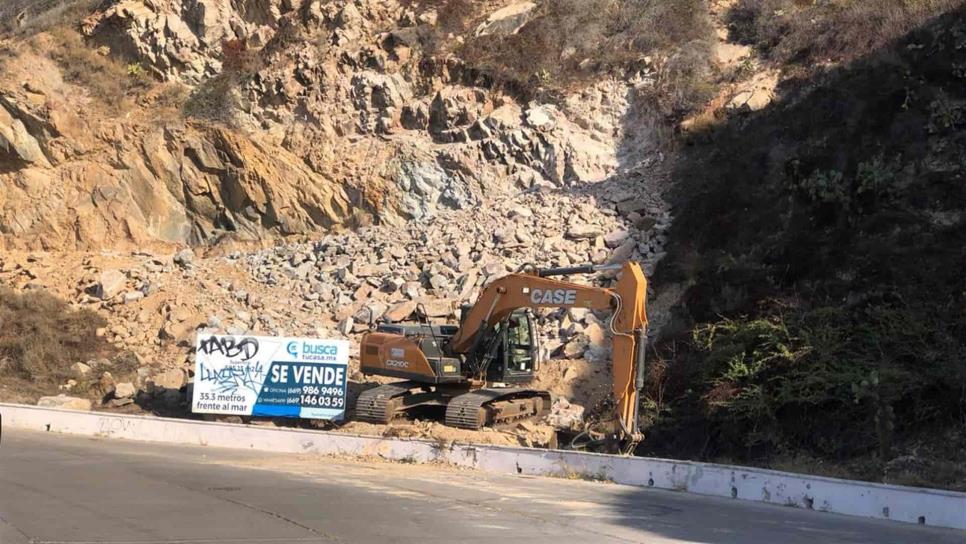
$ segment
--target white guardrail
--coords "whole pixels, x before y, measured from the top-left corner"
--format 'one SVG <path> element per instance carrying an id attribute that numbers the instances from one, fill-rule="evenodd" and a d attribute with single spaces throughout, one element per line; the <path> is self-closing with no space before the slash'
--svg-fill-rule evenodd
<path id="1" fill-rule="evenodd" d="M 590 478 L 611 481 L 616 483 L 788 506 L 840 514 L 966 530 L 966 493 L 869 483 L 743 467 L 651 458 L 618 456 L 578 452 L 483 445 L 445 444 L 426 440 L 373 437 L 331 432 L 259 427 L 244 425 L 64 410 L 0 403 L 3 428 L 45 431 L 85 436 L 287 453 L 310 453 L 414 462 L 441 462 L 497 473 Z"/>

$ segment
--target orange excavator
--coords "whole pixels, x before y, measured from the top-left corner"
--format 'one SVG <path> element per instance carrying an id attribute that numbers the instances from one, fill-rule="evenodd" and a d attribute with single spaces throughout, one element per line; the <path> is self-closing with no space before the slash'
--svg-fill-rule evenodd
<path id="1" fill-rule="evenodd" d="M 369 389 L 359 394 L 355 408 L 356 419 L 386 424 L 399 415 L 444 411 L 446 425 L 473 430 L 521 419 L 540 418 L 549 412 L 551 401 L 549 392 L 525 387 L 539 369 L 540 347 L 533 322 L 533 310 L 543 308 L 581 308 L 610 311 L 609 327 L 613 337 L 613 391 L 616 413 L 605 440 L 619 443 L 623 451 L 630 451 L 642 438 L 638 425 L 638 396 L 643 385 L 647 319 L 645 313 L 647 282 L 639 264 L 631 262 L 621 265 L 595 265 L 539 270 L 531 267 L 495 280 L 483 289 L 476 303 L 462 307 L 459 325 L 418 324 L 412 325 L 384 323 L 363 336 L 360 352 L 361 370 L 366 375 L 395 377 L 404 380 Z M 620 270 L 616 285 L 611 289 L 560 281 L 552 277 Z"/>

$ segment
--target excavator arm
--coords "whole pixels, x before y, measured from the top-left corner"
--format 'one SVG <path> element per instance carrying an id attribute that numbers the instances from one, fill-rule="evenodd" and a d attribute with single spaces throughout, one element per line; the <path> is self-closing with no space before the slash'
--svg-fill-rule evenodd
<path id="1" fill-rule="evenodd" d="M 633 445 L 641 439 L 637 424 L 638 418 L 639 394 L 644 382 L 644 352 L 646 345 L 646 303 L 647 281 L 639 265 L 635 263 L 625 263 L 622 268 L 616 285 L 612 290 L 551 279 L 550 276 L 586 273 L 615 268 L 603 266 L 591 266 L 545 270 L 529 273 L 510 274 L 494 281 L 484 289 L 477 301 L 464 317 L 461 327 L 449 341 L 449 350 L 454 353 L 467 353 L 473 349 L 478 339 L 515 310 L 523 308 L 582 308 L 613 311 L 610 326 L 613 337 L 613 390 L 617 411 L 618 432 L 623 440 Z"/>

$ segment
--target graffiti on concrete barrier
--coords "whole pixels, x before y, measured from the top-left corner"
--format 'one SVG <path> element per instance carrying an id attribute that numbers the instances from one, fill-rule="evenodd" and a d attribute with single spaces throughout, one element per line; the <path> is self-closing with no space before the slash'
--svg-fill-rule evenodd
<path id="1" fill-rule="evenodd" d="M 97 421 L 98 434 L 108 436 L 112 434 L 128 432 L 133 426 L 133 422 L 122 418 L 102 417 Z"/>

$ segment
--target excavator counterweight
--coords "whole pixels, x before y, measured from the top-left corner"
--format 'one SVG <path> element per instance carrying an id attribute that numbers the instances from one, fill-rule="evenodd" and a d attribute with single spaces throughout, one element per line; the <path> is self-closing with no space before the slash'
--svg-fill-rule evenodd
<path id="1" fill-rule="evenodd" d="M 420 324 L 416 325 L 383 324 L 363 337 L 360 353 L 363 374 L 400 378 L 404 381 L 376 387 L 360 394 L 356 404 L 356 418 L 381 423 L 389 423 L 397 414 L 419 411 L 444 411 L 446 425 L 472 429 L 527 418 L 541 417 L 549 411 L 551 400 L 549 392 L 526 388 L 539 368 L 539 340 L 535 334 L 532 310 L 544 308 L 582 308 L 612 312 L 608 325 L 613 338 L 613 392 L 616 408 L 614 434 L 628 447 L 642 439 L 637 425 L 639 392 L 643 385 L 644 353 L 646 345 L 646 302 L 647 282 L 638 263 L 622 264 L 614 289 L 602 288 L 557 280 L 556 276 L 591 273 L 616 268 L 612 266 L 588 266 L 520 272 L 501 277 L 484 288 L 476 302 L 463 310 L 459 325 Z"/>

